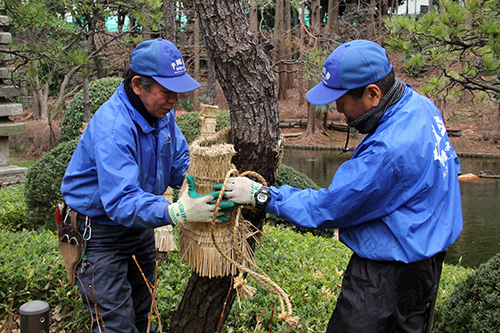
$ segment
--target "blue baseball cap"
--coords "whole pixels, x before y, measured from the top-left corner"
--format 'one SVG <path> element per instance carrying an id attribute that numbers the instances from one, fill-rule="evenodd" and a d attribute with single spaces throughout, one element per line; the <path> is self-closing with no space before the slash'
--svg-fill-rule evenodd
<path id="1" fill-rule="evenodd" d="M 162 39 L 146 40 L 140 44 L 132 51 L 130 69 L 138 74 L 151 77 L 168 90 L 180 93 L 188 92 L 199 88 L 200 84 L 187 73 L 182 55 L 176 46 L 170 41 Z"/>
<path id="2" fill-rule="evenodd" d="M 343 44 L 336 48 L 326 60 L 323 66 L 322 73 L 322 81 L 306 93 L 306 98 L 311 104 L 318 105 L 322 105 L 330 103 L 343 96 L 348 90 L 367 86 L 380 80 L 389 74 L 392 68 L 392 64 L 388 60 L 385 49 L 376 43 L 366 40 L 354 40 Z"/>

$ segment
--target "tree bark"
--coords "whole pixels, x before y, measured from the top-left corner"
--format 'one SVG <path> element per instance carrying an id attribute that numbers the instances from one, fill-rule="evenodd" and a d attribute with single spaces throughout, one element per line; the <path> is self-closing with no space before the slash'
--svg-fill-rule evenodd
<path id="1" fill-rule="evenodd" d="M 217 95 L 217 88 L 216 75 L 214 65 L 212 60 L 208 57 L 207 60 L 207 96 L 205 100 L 204 101 L 205 104 L 213 105 L 215 103 L 215 99 Z"/>
<path id="2" fill-rule="evenodd" d="M 84 122 L 88 123 L 90 120 L 91 116 L 90 99 L 89 86 L 89 82 L 88 77 L 84 77 L 83 80 L 83 96 Z"/>
<path id="3" fill-rule="evenodd" d="M 175 44 L 176 30 L 174 15 L 175 17 L 175 8 L 174 1 L 168 0 L 163 0 L 162 8 L 163 18 L 163 35 L 162 33 L 163 38 L 169 40 Z"/>
<path id="4" fill-rule="evenodd" d="M 329 0 L 328 3 L 328 20 L 327 27 L 331 34 L 332 34 L 334 31 L 336 35 L 338 32 L 338 26 L 339 6 L 339 1 L 337 0 Z"/>
<path id="5" fill-rule="evenodd" d="M 235 147 L 236 153 L 233 162 L 240 172 L 250 170 L 258 172 L 272 185 L 275 180 L 275 174 L 279 161 L 278 149 L 280 137 L 276 84 L 268 57 L 252 36 L 241 2 L 232 0 L 194 0 L 195 8 L 200 19 L 200 27 L 204 37 L 208 57 L 213 60 L 218 79 L 229 105 L 231 117 L 231 140 Z M 220 324 L 228 315 L 236 295 L 232 287 L 232 277 L 207 279 L 194 274 L 191 277 L 183 298 L 171 321 L 170 332 L 215 332 L 222 328 Z M 255 213 L 244 212 L 246 218 L 261 230 L 265 213 L 260 211 Z"/>
<path id="6" fill-rule="evenodd" d="M 280 62 L 285 58 L 285 33 L 284 24 L 285 26 L 284 17 L 284 0 L 276 0 L 275 20 L 274 41 L 276 47 L 275 62 L 279 62 L 278 67 L 278 100 L 285 100 L 287 97 L 287 83 L 286 81 L 287 77 L 284 64 Z"/>
<path id="7" fill-rule="evenodd" d="M 327 135 L 327 133 L 324 126 L 323 115 L 322 113 L 315 110 L 312 104 L 308 103 L 308 110 L 307 125 L 305 130 L 301 137 L 303 139 L 307 140 L 314 141 L 315 137 L 322 135 Z M 308 83 L 308 89 L 311 89 L 315 84 L 314 82 L 309 80 Z"/>
<path id="8" fill-rule="evenodd" d="M 250 0 L 249 17 L 251 31 L 255 34 L 255 38 L 258 43 L 259 40 L 259 33 L 260 33 L 258 17 L 258 5 L 257 0 Z"/>
<path id="9" fill-rule="evenodd" d="M 310 5 L 310 27 L 313 32 L 313 33 L 317 34 L 320 30 L 321 26 L 321 1 L 319 0 L 311 0 Z"/>
<path id="10" fill-rule="evenodd" d="M 194 46 L 193 44 L 194 52 L 194 79 L 200 82 L 200 54 L 201 50 L 200 45 L 200 30 L 198 22 L 199 19 L 195 13 L 195 17 L 193 31 L 193 36 Z M 200 111 L 199 89 L 193 91 L 193 110 Z"/>

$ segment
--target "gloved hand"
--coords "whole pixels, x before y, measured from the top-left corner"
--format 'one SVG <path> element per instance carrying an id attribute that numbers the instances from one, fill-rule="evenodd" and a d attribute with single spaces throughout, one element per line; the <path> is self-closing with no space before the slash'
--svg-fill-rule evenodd
<path id="1" fill-rule="evenodd" d="M 227 199 L 233 202 L 238 204 L 255 206 L 255 194 L 263 185 L 250 179 L 246 177 L 229 177 L 224 194 Z M 220 191 L 223 184 L 218 184 L 214 186 L 214 190 Z"/>
<path id="2" fill-rule="evenodd" d="M 186 177 L 188 188 L 182 195 L 177 202 L 171 203 L 168 207 L 168 211 L 172 222 L 176 225 L 180 223 L 193 221 L 196 222 L 211 222 L 214 213 L 216 201 L 220 193 L 220 191 L 213 192 L 205 195 L 200 195 L 196 192 L 195 183 L 195 178 L 191 175 L 187 175 Z M 223 214 L 231 211 L 235 204 L 227 200 L 221 202 L 219 206 L 219 210 L 217 214 L 217 219 L 221 221 L 226 221 L 229 219 Z"/>

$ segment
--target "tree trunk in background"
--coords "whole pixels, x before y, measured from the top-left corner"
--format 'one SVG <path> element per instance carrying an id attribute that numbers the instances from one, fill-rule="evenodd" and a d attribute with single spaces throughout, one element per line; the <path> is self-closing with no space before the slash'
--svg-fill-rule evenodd
<path id="1" fill-rule="evenodd" d="M 285 100 L 287 97 L 286 93 L 287 91 L 287 84 L 286 80 L 287 78 L 285 70 L 285 65 L 279 61 L 285 59 L 285 41 L 284 12 L 284 0 L 276 0 L 275 20 L 274 43 L 276 46 L 276 52 L 274 58 L 275 62 L 279 62 L 278 67 L 278 100 Z"/>
<path id="2" fill-rule="evenodd" d="M 255 38 L 258 43 L 259 40 L 259 32 L 260 34 L 258 15 L 258 5 L 257 0 L 250 0 L 249 17 L 251 31 L 255 34 Z"/>
<path id="3" fill-rule="evenodd" d="M 315 137 L 323 135 L 328 135 L 325 129 L 324 124 L 323 113 L 315 110 L 312 104 L 308 103 L 308 107 L 307 126 L 304 132 L 300 138 L 311 141 L 314 141 Z M 308 90 L 315 86 L 316 83 L 310 80 L 308 82 Z"/>
<path id="4" fill-rule="evenodd" d="M 328 3 L 328 22 L 327 27 L 331 34 L 335 33 L 336 35 L 338 32 L 338 26 L 339 6 L 339 0 L 329 0 Z"/>
<path id="5" fill-rule="evenodd" d="M 175 44 L 176 35 L 175 14 L 175 8 L 174 1 L 168 0 L 163 0 L 162 8 L 163 18 L 163 32 L 162 37 L 174 43 Z"/>
<path id="6" fill-rule="evenodd" d="M 255 41 L 249 27 L 242 3 L 234 0 L 194 0 L 195 8 L 200 19 L 200 25 L 205 41 L 207 54 L 214 62 L 217 76 L 229 105 L 232 129 L 231 140 L 235 147 L 236 153 L 233 162 L 240 172 L 250 170 L 258 172 L 272 185 L 275 180 L 275 175 L 279 160 L 278 149 L 280 136 L 276 85 L 270 62 L 264 51 Z M 232 277 L 207 279 L 194 274 L 191 277 L 183 298 L 171 321 L 170 332 L 217 332 L 220 320 L 224 321 L 229 313 L 235 298 L 235 293 L 232 287 Z M 244 217 L 261 230 L 265 215 L 263 211 L 251 212 L 246 211 Z"/>
<path id="7" fill-rule="evenodd" d="M 207 58 L 207 96 L 205 100 L 204 101 L 205 104 L 213 105 L 215 103 L 215 99 L 217 95 L 217 81 L 214 65 L 212 60 L 208 57 Z"/>
<path id="8" fill-rule="evenodd" d="M 83 80 L 83 88 L 82 86 L 83 92 L 83 103 L 84 117 L 83 121 L 87 123 L 90 121 L 91 117 L 90 105 L 89 86 L 89 82 L 88 77 L 84 77 Z"/>
<path id="9" fill-rule="evenodd" d="M 285 51 L 283 57 L 293 61 L 294 49 L 293 36 L 292 32 L 291 23 L 291 0 L 285 0 L 284 13 L 284 29 L 286 34 L 285 45 Z M 287 65 L 286 82 L 286 89 L 290 89 L 293 88 L 294 79 L 294 75 L 293 68 L 289 65 Z"/>
<path id="10" fill-rule="evenodd" d="M 304 45 L 305 45 L 304 41 L 305 37 L 305 3 L 303 2 L 301 3 L 300 24 L 299 46 L 299 50 L 300 54 L 299 56 L 301 60 L 303 59 L 304 55 Z M 305 101 L 304 80 L 304 74 L 300 74 L 299 77 L 299 104 L 300 106 L 304 105 Z"/>
<path id="11" fill-rule="evenodd" d="M 311 12 L 310 17 L 310 27 L 312 30 L 315 35 L 319 32 L 321 25 L 321 17 L 320 19 L 321 13 L 321 1 L 319 0 L 311 0 L 310 8 Z"/>
<path id="12" fill-rule="evenodd" d="M 91 116 L 91 112 L 89 92 L 89 79 L 87 75 L 84 75 L 83 82 L 83 103 L 84 117 L 83 121 L 87 123 L 90 121 Z M 94 36 L 93 32 L 93 28 L 95 25 L 94 20 L 90 19 L 89 22 L 90 31 L 87 37 L 87 42 L 85 46 L 85 53 L 90 54 L 92 48 Z"/>
<path id="13" fill-rule="evenodd" d="M 200 54 L 201 50 L 200 45 L 200 28 L 198 22 L 199 19 L 195 12 L 195 17 L 193 31 L 193 36 L 194 68 L 194 79 L 200 82 Z M 193 110 L 200 111 L 200 99 L 199 101 L 200 88 L 193 91 L 192 99 L 193 97 Z"/>
<path id="14" fill-rule="evenodd" d="M 369 16 L 368 21 L 370 22 L 368 27 L 367 30 L 370 35 L 371 33 L 371 37 L 374 38 L 377 36 L 377 28 L 376 9 L 376 0 L 370 0 L 369 5 Z"/>
<path id="15" fill-rule="evenodd" d="M 460 97 L 460 99 L 463 103 L 468 104 L 472 103 L 474 96 L 470 90 L 466 89 L 465 89 Z M 472 30 L 473 18 L 472 13 L 469 13 L 466 18 L 464 23 Z M 467 71 L 468 67 L 468 63 L 473 61 L 472 59 L 468 58 L 463 58 L 461 57 L 462 66 L 464 71 Z"/>

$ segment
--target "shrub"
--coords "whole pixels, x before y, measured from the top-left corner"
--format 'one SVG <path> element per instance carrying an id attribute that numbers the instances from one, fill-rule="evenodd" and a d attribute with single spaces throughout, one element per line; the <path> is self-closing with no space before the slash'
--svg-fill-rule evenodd
<path id="1" fill-rule="evenodd" d="M 176 116 L 176 122 L 184 135 L 188 144 L 191 144 L 194 140 L 198 138 L 201 132 L 201 120 L 199 116 L 199 112 L 188 112 Z M 229 110 L 220 110 L 216 117 L 216 126 L 215 130 L 218 131 L 226 127 L 230 127 L 230 116 Z"/>
<path id="2" fill-rule="evenodd" d="M 37 161 L 29 170 L 26 176 L 25 191 L 26 202 L 28 209 L 28 221 L 33 228 L 44 227 L 54 230 L 55 226 L 54 217 L 54 210 L 57 204 L 63 200 L 60 192 L 60 188 L 63 176 L 71 158 L 72 154 L 78 143 L 78 139 L 64 142 L 49 152 Z"/>
<path id="3" fill-rule="evenodd" d="M 218 131 L 226 127 L 230 127 L 231 126 L 230 117 L 230 111 L 228 110 L 221 110 L 217 113 L 216 120 L 216 126 L 215 130 Z M 201 127 L 200 125 L 200 129 L 201 131 Z"/>
<path id="4" fill-rule="evenodd" d="M 293 168 L 283 164 L 281 164 L 278 169 L 278 173 L 276 182 L 276 186 L 286 185 L 285 184 L 301 189 L 311 188 L 315 190 L 319 190 L 321 188 L 314 181 L 304 174 L 300 172 Z"/>
<path id="5" fill-rule="evenodd" d="M 80 299 L 80 294 L 76 286 L 72 287 L 67 284 L 66 276 L 63 262 L 59 252 L 56 235 L 47 230 L 33 231 L 11 232 L 4 230 L 0 230 L 0 282 L 2 286 L 0 290 L 0 315 L 1 321 L 9 321 L 3 323 L 2 328 L 11 327 L 11 331 L 15 331 L 13 324 L 9 320 L 14 313 L 18 313 L 20 305 L 32 300 L 42 300 L 48 303 L 51 309 L 53 323 L 60 328 L 55 331 L 70 331 L 83 330 L 88 331 L 89 317 Z"/>
<path id="6" fill-rule="evenodd" d="M 185 137 L 188 144 L 190 144 L 200 135 L 201 131 L 201 120 L 199 117 L 199 112 L 190 112 L 184 113 L 176 116 L 176 122 Z"/>
<path id="7" fill-rule="evenodd" d="M 24 193 L 24 184 L 19 185 L 14 185 L 3 188 L 0 189 L 0 228 L 13 231 L 20 230 L 28 226 L 26 219 L 27 208 Z"/>
<path id="8" fill-rule="evenodd" d="M 465 280 L 459 283 L 445 302 L 442 311 L 439 315 L 439 323 L 436 330 L 438 332 L 500 332 L 500 253 L 499 253 L 481 266 Z"/>
<path id="9" fill-rule="evenodd" d="M 312 188 L 310 189 L 317 190 L 321 188 L 318 185 L 306 175 L 287 165 L 281 164 L 278 169 L 276 182 L 275 186 L 289 185 L 301 189 Z M 267 219 L 268 223 L 276 225 L 285 225 L 289 226 L 295 230 L 302 233 L 307 232 L 316 236 L 331 237 L 335 236 L 335 229 L 308 229 L 294 226 L 282 218 L 269 214 L 268 213 Z"/>
<path id="10" fill-rule="evenodd" d="M 52 318 L 51 331 L 86 332 L 90 325 L 90 316 L 85 309 L 77 287 L 68 285 L 63 262 L 58 248 L 56 235 L 47 230 L 37 231 L 25 231 L 13 233 L 6 230 L 0 230 L 0 296 L 0 327 L 13 331 L 17 328 L 12 321 L 14 315 L 25 302 L 36 299 L 45 301 L 50 305 Z M 304 331 L 319 332 L 324 330 L 334 308 L 340 291 L 342 276 L 352 252 L 339 242 L 332 239 L 314 237 L 308 233 L 301 234 L 293 232 L 288 228 L 265 225 L 262 245 L 257 247 L 255 255 L 255 263 L 275 282 L 289 294 L 295 316 L 300 317 Z M 234 307 L 225 323 L 224 331 L 234 330 L 239 332 L 266 331 L 271 322 L 271 305 L 275 305 L 273 332 L 286 332 L 286 326 L 276 318 L 280 309 L 276 296 L 263 288 L 253 278 L 247 277 L 248 283 L 257 289 L 256 295 L 247 301 L 234 303 Z M 157 295 L 164 331 L 168 326 L 172 315 L 182 298 L 192 270 L 181 260 L 177 252 L 171 252 L 165 261 L 159 261 Z M 452 286 L 465 279 L 466 268 L 445 265 L 440 286 Z M 262 318 L 260 330 L 256 329 L 258 318 Z M 491 330 L 479 329 L 471 332 L 486 332 Z M 438 303 L 443 294 L 439 293 Z"/>
<path id="11" fill-rule="evenodd" d="M 83 90 L 81 90 L 75 94 L 68 107 L 64 112 L 63 118 L 61 122 L 60 137 L 60 142 L 69 141 L 79 136 L 84 118 Z M 90 82 L 89 84 L 90 112 L 92 116 L 101 105 L 109 99 L 121 83 L 122 79 L 117 77 L 109 77 Z"/>

